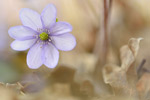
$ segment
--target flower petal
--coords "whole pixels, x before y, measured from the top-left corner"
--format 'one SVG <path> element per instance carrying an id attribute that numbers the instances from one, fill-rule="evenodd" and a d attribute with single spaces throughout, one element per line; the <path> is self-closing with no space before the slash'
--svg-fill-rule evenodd
<path id="1" fill-rule="evenodd" d="M 69 33 L 64 34 L 55 36 L 51 36 L 53 43 L 59 50 L 65 51 L 69 51 L 73 49 L 76 45 L 76 41 L 75 37 L 71 34 Z"/>
<path id="2" fill-rule="evenodd" d="M 29 51 L 27 55 L 27 66 L 28 64 L 29 68 L 34 69 L 36 69 L 40 67 L 43 63 L 42 57 L 43 51 L 42 53 L 43 49 L 41 46 L 43 46 L 39 43 L 37 43 L 34 45 L 33 46 Z"/>
<path id="3" fill-rule="evenodd" d="M 72 31 L 72 27 L 69 23 L 65 22 L 58 22 L 50 29 L 52 30 L 50 30 L 52 35 L 57 35 L 71 32 Z"/>
<path id="4" fill-rule="evenodd" d="M 52 68 L 56 67 L 56 66 L 58 63 L 59 57 L 59 53 L 57 49 L 50 43 L 46 45 L 45 44 L 44 51 L 44 55 L 45 59 L 44 57 L 44 63 L 48 68 Z"/>
<path id="5" fill-rule="evenodd" d="M 56 9 L 54 5 L 50 4 L 46 6 L 43 11 L 41 15 L 42 22 L 44 27 L 48 29 L 53 25 L 55 24 L 56 20 Z"/>
<path id="6" fill-rule="evenodd" d="M 36 41 L 36 39 L 30 39 L 32 40 L 28 40 L 22 41 L 16 40 L 11 43 L 11 48 L 17 51 L 24 51 L 30 48 Z"/>
<path id="7" fill-rule="evenodd" d="M 11 37 L 18 40 L 24 40 L 31 39 L 35 38 L 35 36 L 37 33 L 31 29 L 27 27 L 23 26 L 14 26 L 16 27 L 11 27 L 8 32 Z"/>
<path id="8" fill-rule="evenodd" d="M 23 24 L 23 25 L 31 28 L 36 31 L 39 29 L 42 29 L 43 28 L 41 20 L 40 14 L 35 11 L 28 8 L 23 8 L 20 12 L 20 17 Z"/>

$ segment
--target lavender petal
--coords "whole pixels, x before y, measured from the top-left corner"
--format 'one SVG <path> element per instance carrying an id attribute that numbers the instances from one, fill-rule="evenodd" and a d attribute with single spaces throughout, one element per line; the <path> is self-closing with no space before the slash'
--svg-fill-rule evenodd
<path id="1" fill-rule="evenodd" d="M 59 53 L 57 49 L 50 43 L 48 44 L 44 47 L 44 64 L 49 68 L 55 68 L 58 63 L 59 57 Z"/>
<path id="2" fill-rule="evenodd" d="M 27 63 L 28 67 L 32 69 L 36 69 L 40 67 L 43 63 L 42 57 L 43 51 L 42 53 L 43 49 L 42 44 L 38 43 L 37 43 L 33 45 L 29 51 L 27 55 Z"/>
<path id="3" fill-rule="evenodd" d="M 30 39 L 32 40 L 28 40 L 22 41 L 16 40 L 11 43 L 11 47 L 13 50 L 20 51 L 24 51 L 30 48 L 36 41 L 36 39 Z"/>
<path id="4" fill-rule="evenodd" d="M 56 20 L 56 14 L 57 12 L 55 6 L 51 4 L 50 4 L 46 6 L 41 14 L 41 18 L 43 23 L 43 26 L 48 29 L 50 28 L 55 24 Z"/>
<path id="5" fill-rule="evenodd" d="M 71 32 L 72 31 L 72 27 L 69 23 L 65 22 L 58 22 L 51 28 L 50 32 L 51 30 L 51 35 L 58 35 Z"/>
<path id="6" fill-rule="evenodd" d="M 20 12 L 20 17 L 23 24 L 23 25 L 31 28 L 36 31 L 38 31 L 36 30 L 40 28 L 41 30 L 43 28 L 40 16 L 40 14 L 35 11 L 28 8 L 23 8 Z"/>
<path id="7" fill-rule="evenodd" d="M 75 37 L 71 34 L 69 33 L 64 34 L 55 36 L 51 36 L 53 43 L 57 48 L 58 49 L 64 51 L 69 51 L 73 49 L 76 45 L 76 41 Z"/>
<path id="8" fill-rule="evenodd" d="M 22 40 L 20 41 L 25 40 L 36 38 L 35 37 L 35 36 L 37 33 L 31 29 L 27 27 L 23 26 L 14 26 L 16 27 L 11 27 L 8 32 L 10 36 L 11 37 L 17 40 Z"/>

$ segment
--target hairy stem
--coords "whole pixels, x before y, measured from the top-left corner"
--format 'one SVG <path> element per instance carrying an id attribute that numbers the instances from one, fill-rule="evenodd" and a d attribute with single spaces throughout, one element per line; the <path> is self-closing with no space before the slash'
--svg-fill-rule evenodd
<path id="1" fill-rule="evenodd" d="M 138 67 L 137 72 L 137 74 L 139 74 L 143 67 L 146 61 L 144 58 L 141 63 Z"/>
<path id="2" fill-rule="evenodd" d="M 103 18 L 101 22 L 101 27 L 97 37 L 98 37 L 96 43 L 95 49 L 94 52 L 97 57 L 98 58 L 97 63 L 95 70 L 95 74 L 97 75 L 97 73 L 102 73 L 100 72 L 103 65 L 106 64 L 107 60 L 109 45 L 109 27 L 108 29 L 109 25 L 109 20 L 111 8 L 112 2 L 112 0 L 103 0 L 103 15 L 102 13 L 103 17 L 102 15 Z"/>

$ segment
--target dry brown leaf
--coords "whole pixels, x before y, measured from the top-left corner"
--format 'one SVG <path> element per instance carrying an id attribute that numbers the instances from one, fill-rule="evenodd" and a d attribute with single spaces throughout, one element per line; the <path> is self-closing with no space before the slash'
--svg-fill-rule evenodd
<path id="1" fill-rule="evenodd" d="M 120 59 L 121 58 L 122 65 L 121 63 L 121 68 L 126 71 L 127 71 L 130 66 L 134 61 L 135 60 L 133 54 L 131 50 L 128 46 L 129 45 L 124 45 L 126 46 L 121 47 L 120 51 L 121 55 Z"/>
<path id="2" fill-rule="evenodd" d="M 111 83 L 112 85 L 113 81 L 114 81 L 114 82 L 118 80 L 119 82 L 120 78 L 121 77 L 117 77 L 119 76 L 126 77 L 122 74 L 126 74 L 126 73 L 128 69 L 132 64 L 135 60 L 135 58 L 137 54 L 139 47 L 140 40 L 143 38 L 136 38 L 138 39 L 133 38 L 132 37 L 129 41 L 128 45 L 126 45 L 122 46 L 120 50 L 121 55 L 120 59 L 121 57 L 121 67 L 117 66 L 118 65 L 109 64 L 104 66 L 103 75 L 104 75 L 104 79 L 105 83 Z"/>
<path id="3" fill-rule="evenodd" d="M 104 82 L 107 84 L 111 85 L 113 89 L 116 89 L 120 91 L 120 90 L 125 92 L 129 95 L 130 94 L 127 92 L 132 91 L 131 90 L 133 91 L 131 92 L 135 91 L 134 92 L 132 95 L 136 95 L 136 94 L 135 90 L 134 90 L 132 90 L 132 89 L 129 83 L 129 81 L 127 77 L 127 72 L 130 67 L 132 67 L 133 62 L 134 64 L 135 58 L 137 55 L 139 49 L 139 45 L 140 41 L 142 38 L 131 38 L 129 41 L 128 45 L 125 45 L 121 47 L 120 52 L 121 63 L 121 67 L 118 66 L 113 64 L 108 64 L 104 66 L 103 70 L 103 74 Z"/>
<path id="4" fill-rule="evenodd" d="M 122 46 L 120 50 L 121 58 L 120 56 L 121 60 L 122 64 L 121 63 L 121 68 L 125 70 L 126 72 L 128 69 L 135 60 L 136 57 L 139 49 L 139 44 L 142 39 L 143 38 L 136 38 L 138 39 L 134 38 L 131 38 L 128 43 L 128 45 Z"/>
<path id="5" fill-rule="evenodd" d="M 138 39 L 134 38 L 131 38 L 128 43 L 128 45 L 132 52 L 135 57 L 136 57 L 139 49 L 139 45 L 140 41 L 144 38 L 136 38 Z"/>
<path id="6" fill-rule="evenodd" d="M 137 69 L 135 65 L 134 66 L 135 62 L 134 64 L 138 51 L 139 51 L 139 47 L 140 41 L 143 39 L 141 38 L 136 38 L 138 39 L 134 38 L 131 38 L 128 43 L 128 46 L 132 52 L 133 56 L 134 56 L 134 60 L 131 65 L 127 68 L 125 69 L 127 69 L 127 73 L 126 73 L 129 84 L 133 87 L 136 88 L 135 85 L 137 81 L 137 73 L 136 69 Z"/>
<path id="7" fill-rule="evenodd" d="M 109 84 L 113 87 L 121 87 L 127 84 L 126 81 L 127 83 L 126 78 L 124 71 L 122 71 L 121 67 L 111 64 L 107 64 L 109 65 L 105 65 L 103 71 L 104 78 L 104 82 L 107 84 Z"/>

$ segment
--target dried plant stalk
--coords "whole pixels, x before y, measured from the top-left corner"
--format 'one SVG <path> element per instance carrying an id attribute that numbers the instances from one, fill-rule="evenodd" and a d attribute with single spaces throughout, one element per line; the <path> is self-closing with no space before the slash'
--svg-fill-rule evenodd
<path id="1" fill-rule="evenodd" d="M 101 73 L 102 75 L 101 71 L 102 67 L 103 66 L 105 65 L 107 61 L 105 60 L 107 60 L 109 45 L 109 34 L 108 36 L 109 30 L 108 32 L 109 20 L 110 12 L 111 8 L 112 0 L 103 0 L 103 18 L 101 22 L 102 22 L 101 26 L 102 25 L 98 34 L 96 43 L 95 47 L 94 52 L 98 59 L 97 60 L 96 69 L 95 67 L 95 72 L 94 72 L 96 77 L 100 77 L 102 76 Z"/>

